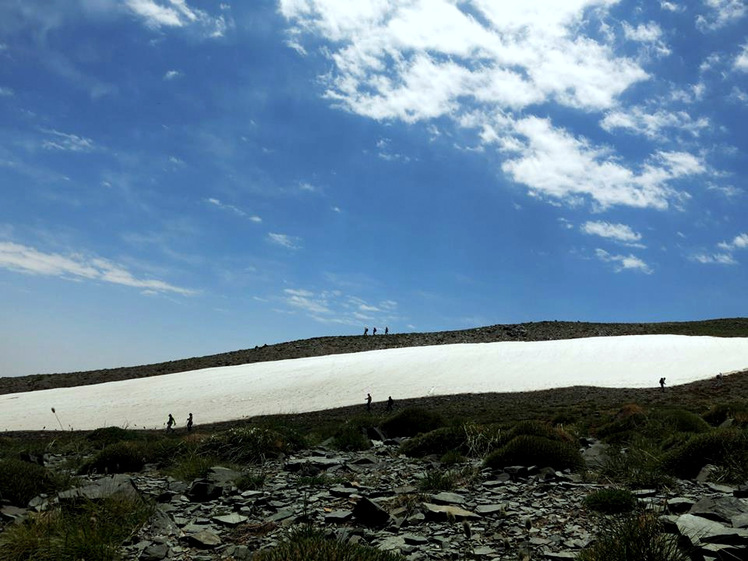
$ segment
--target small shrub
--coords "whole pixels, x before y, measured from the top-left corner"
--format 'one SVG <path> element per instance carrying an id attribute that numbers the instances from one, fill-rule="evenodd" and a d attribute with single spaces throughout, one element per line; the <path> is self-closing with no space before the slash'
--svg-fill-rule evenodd
<path id="1" fill-rule="evenodd" d="M 0 557 L 5 561 L 24 561 L 32 559 L 36 561 L 114 561 L 120 558 L 119 548 L 124 541 L 132 536 L 150 517 L 153 511 L 152 507 L 140 499 L 119 495 L 115 495 L 101 501 L 82 503 L 74 509 L 56 510 L 31 514 L 23 523 L 11 525 L 0 536 Z"/>
<path id="2" fill-rule="evenodd" d="M 748 415 L 748 401 L 734 401 L 736 402 L 723 403 L 713 406 L 708 412 L 703 415 L 704 420 L 712 426 L 719 426 L 729 418 L 734 418 L 740 416 L 744 416 Z"/>
<path id="3" fill-rule="evenodd" d="M 290 534 L 288 538 L 272 549 L 257 551 L 252 558 L 255 561 L 405 561 L 404 557 L 396 554 L 361 545 L 328 538 L 321 531 L 308 527 L 303 527 Z"/>
<path id="4" fill-rule="evenodd" d="M 515 424 L 508 432 L 507 439 L 510 440 L 518 436 L 525 435 L 541 437 L 552 440 L 571 442 L 573 439 L 560 428 L 551 426 L 550 424 L 541 421 L 531 420 L 526 420 Z"/>
<path id="5" fill-rule="evenodd" d="M 598 536 L 593 546 L 585 550 L 577 557 L 578 561 L 630 561 L 635 560 L 658 561 L 687 561 L 688 557 L 678 548 L 676 536 L 664 533 L 662 524 L 655 513 L 643 513 L 610 519 Z"/>
<path id="6" fill-rule="evenodd" d="M 426 433 L 446 425 L 443 419 L 438 413 L 434 413 L 424 409 L 416 408 L 407 408 L 397 413 L 383 422 L 381 426 L 382 430 L 390 437 L 407 437 L 414 436 L 420 433 Z"/>
<path id="7" fill-rule="evenodd" d="M 281 454 L 293 450 L 290 442 L 285 439 L 283 435 L 276 431 L 257 427 L 237 428 L 217 433 L 199 443 L 197 453 L 215 457 L 219 459 L 239 464 L 260 463 L 269 458 L 274 458 Z"/>
<path id="8" fill-rule="evenodd" d="M 431 454 L 442 455 L 452 450 L 460 448 L 465 442 L 465 434 L 460 428 L 447 427 L 444 427 L 416 436 L 402 443 L 400 447 L 400 453 L 404 454 L 411 457 L 423 457 Z"/>
<path id="9" fill-rule="evenodd" d="M 664 409 L 653 411 L 650 416 L 650 420 L 657 422 L 651 424 L 659 424 L 667 431 L 673 431 L 683 433 L 701 433 L 709 431 L 711 427 L 703 418 L 696 414 L 683 409 Z M 656 428 L 661 435 L 662 433 L 661 427 L 657 426 Z"/>
<path id="10" fill-rule="evenodd" d="M 556 469 L 580 469 L 583 465 L 583 460 L 577 448 L 573 444 L 548 439 L 540 436 L 521 435 L 514 438 L 501 448 L 488 455 L 485 460 L 485 465 L 490 468 L 497 469 L 513 465 L 552 467 Z"/>
<path id="11" fill-rule="evenodd" d="M 661 453 L 658 447 L 650 441 L 638 436 L 627 449 L 610 447 L 606 459 L 600 470 L 600 474 L 610 480 L 636 488 L 653 488 L 658 489 L 672 485 L 672 477 L 663 472 L 661 465 Z"/>
<path id="12" fill-rule="evenodd" d="M 116 473 L 137 472 L 141 470 L 145 463 L 145 451 L 141 446 L 133 442 L 123 441 L 108 446 L 96 453 L 93 458 L 85 462 L 80 468 L 79 473 Z"/>
<path id="13" fill-rule="evenodd" d="M 336 449 L 346 451 L 355 451 L 368 450 L 372 445 L 371 441 L 366 435 L 364 431 L 365 429 L 355 422 L 349 422 L 339 429 L 335 435 L 333 440 L 333 444 Z"/>
<path id="14" fill-rule="evenodd" d="M 44 467 L 15 459 L 0 460 L 0 496 L 4 499 L 9 500 L 13 505 L 25 507 L 31 499 L 42 493 L 51 493 L 60 489 L 61 485 L 59 480 Z"/>
<path id="15" fill-rule="evenodd" d="M 440 459 L 440 462 L 444 465 L 454 465 L 464 463 L 466 459 L 459 451 L 454 450 L 450 450 L 443 455 Z"/>
<path id="16" fill-rule="evenodd" d="M 86 435 L 86 439 L 100 449 L 104 448 L 107 446 L 123 441 L 131 441 L 141 439 L 137 432 L 120 428 L 121 427 L 112 426 L 111 427 L 99 428 Z"/>
<path id="17" fill-rule="evenodd" d="M 266 473 L 243 473 L 235 482 L 236 487 L 241 491 L 261 489 L 265 484 L 267 477 Z"/>
<path id="18" fill-rule="evenodd" d="M 453 471 L 429 470 L 423 478 L 419 482 L 419 488 L 423 491 L 450 491 L 456 488 L 458 480 L 458 474 Z"/>
<path id="19" fill-rule="evenodd" d="M 193 454 L 194 453 L 177 458 L 166 472 L 169 475 L 179 480 L 186 482 L 190 482 L 196 479 L 206 477 L 211 468 L 221 463 L 221 460 L 213 456 Z"/>
<path id="20" fill-rule="evenodd" d="M 501 445 L 504 433 L 499 425 L 481 425 L 469 422 L 462 425 L 462 429 L 464 433 L 464 446 L 466 454 L 471 457 L 483 457 L 497 448 Z"/>
<path id="21" fill-rule="evenodd" d="M 619 514 L 633 511 L 637 505 L 637 499 L 630 491 L 623 489 L 608 488 L 610 489 L 601 489 L 590 494 L 585 497 L 584 503 L 587 508 L 605 514 Z"/>
<path id="22" fill-rule="evenodd" d="M 681 478 L 694 478 L 705 465 L 710 464 L 725 467 L 738 467 L 743 466 L 743 470 L 748 470 L 748 437 L 743 431 L 731 429 L 717 429 L 710 432 L 695 435 L 684 444 L 670 451 L 664 456 L 662 464 L 665 471 Z M 741 477 L 738 472 L 735 477 Z"/>

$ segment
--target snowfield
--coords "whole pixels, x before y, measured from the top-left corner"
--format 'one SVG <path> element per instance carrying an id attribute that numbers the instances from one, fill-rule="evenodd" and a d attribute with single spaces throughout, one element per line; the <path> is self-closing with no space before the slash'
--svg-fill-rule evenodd
<path id="1" fill-rule="evenodd" d="M 429 396 L 466 393 L 513 392 L 575 386 L 626 387 L 656 387 L 661 376 L 667 377 L 667 387 L 748 369 L 748 338 L 724 338 L 665 335 L 643 335 L 532 342 L 507 342 L 445 345 L 382 350 L 214 368 L 94 385 L 0 395 L 0 430 L 78 430 L 110 426 L 137 428 L 163 428 L 170 412 L 183 427 L 188 413 L 193 412 L 196 424 L 233 420 L 263 414 L 304 412 L 358 404 L 363 408 L 367 392 L 377 402 Z"/>

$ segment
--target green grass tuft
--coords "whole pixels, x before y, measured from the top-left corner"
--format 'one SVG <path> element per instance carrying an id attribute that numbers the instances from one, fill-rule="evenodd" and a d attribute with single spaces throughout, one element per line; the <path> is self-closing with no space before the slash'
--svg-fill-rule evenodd
<path id="1" fill-rule="evenodd" d="M 633 511 L 637 505 L 637 498 L 629 491 L 624 489 L 608 488 L 593 492 L 586 496 L 584 500 L 584 504 L 588 509 L 605 514 L 619 514 Z"/>
<path id="2" fill-rule="evenodd" d="M 381 551 L 377 549 L 360 545 L 327 538 L 321 531 L 305 527 L 291 533 L 289 537 L 273 549 L 260 551 L 253 556 L 253 561 L 405 561 L 404 557 L 393 553 Z"/>

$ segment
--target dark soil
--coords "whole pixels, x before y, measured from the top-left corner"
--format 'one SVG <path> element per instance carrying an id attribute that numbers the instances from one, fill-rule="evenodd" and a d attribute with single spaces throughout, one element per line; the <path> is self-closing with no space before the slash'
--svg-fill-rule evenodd
<path id="1" fill-rule="evenodd" d="M 689 322 L 649 323 L 593 323 L 549 321 L 507 325 L 497 325 L 465 330 L 424 333 L 395 334 L 371 336 L 345 336 L 313 338 L 200 357 L 191 358 L 148 365 L 78 372 L 0 378 L 0 394 L 4 394 L 93 384 L 181 372 L 206 368 L 316 356 L 359 352 L 382 349 L 462 343 L 480 343 L 502 341 L 539 341 L 603 336 L 661 334 L 703 335 L 729 337 L 748 337 L 748 317 Z"/>

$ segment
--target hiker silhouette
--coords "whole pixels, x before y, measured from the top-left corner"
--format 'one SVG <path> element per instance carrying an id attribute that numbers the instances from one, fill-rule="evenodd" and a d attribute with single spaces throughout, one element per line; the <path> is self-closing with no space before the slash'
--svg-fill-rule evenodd
<path id="1" fill-rule="evenodd" d="M 171 412 L 168 416 L 167 425 L 167 432 L 171 432 L 176 422 Z"/>
<path id="2" fill-rule="evenodd" d="M 371 393 L 367 393 L 366 404 L 367 408 L 367 412 L 371 410 L 371 406 L 372 398 L 370 394 Z"/>
<path id="3" fill-rule="evenodd" d="M 189 433 L 192 429 L 193 425 L 193 414 L 191 413 L 190 412 L 187 421 L 187 430 Z"/>

